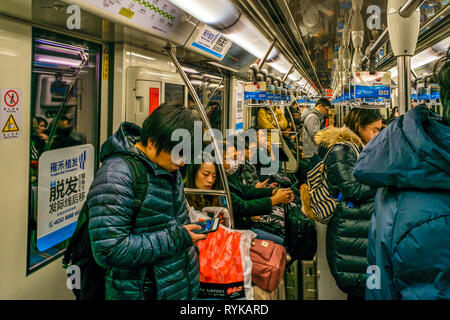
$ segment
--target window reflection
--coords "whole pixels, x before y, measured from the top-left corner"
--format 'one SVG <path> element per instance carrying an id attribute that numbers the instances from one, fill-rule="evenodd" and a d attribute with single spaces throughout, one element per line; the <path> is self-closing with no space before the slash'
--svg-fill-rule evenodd
<path id="1" fill-rule="evenodd" d="M 35 29 L 33 35 L 32 86 L 30 149 L 30 177 L 27 274 L 33 272 L 56 258 L 63 253 L 67 245 L 68 239 L 46 250 L 40 251 L 37 247 L 38 201 L 39 184 L 38 177 L 39 160 L 45 152 L 90 143 L 97 149 L 98 143 L 98 107 L 99 99 L 97 95 L 99 82 L 98 73 L 101 50 L 99 46 L 77 41 L 73 39 Z"/>

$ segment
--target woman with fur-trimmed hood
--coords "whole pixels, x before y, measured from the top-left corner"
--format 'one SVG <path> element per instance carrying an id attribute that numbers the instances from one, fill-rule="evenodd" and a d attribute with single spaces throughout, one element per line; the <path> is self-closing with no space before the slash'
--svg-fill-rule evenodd
<path id="1" fill-rule="evenodd" d="M 366 280 L 367 258 L 367 248 L 370 219 L 373 209 L 373 200 L 376 190 L 355 180 L 353 170 L 359 155 L 356 150 L 361 151 L 366 144 L 381 131 L 382 117 L 378 110 L 370 109 L 353 108 L 347 116 L 344 122 L 344 128 L 330 128 L 319 131 L 315 137 L 315 141 L 319 146 L 319 155 L 323 158 L 325 153 L 332 148 L 325 160 L 325 165 L 331 195 L 339 200 L 335 213 L 327 225 L 326 244 L 326 253 L 330 270 L 339 288 L 348 295 L 350 300 L 356 298 L 364 299 Z"/>

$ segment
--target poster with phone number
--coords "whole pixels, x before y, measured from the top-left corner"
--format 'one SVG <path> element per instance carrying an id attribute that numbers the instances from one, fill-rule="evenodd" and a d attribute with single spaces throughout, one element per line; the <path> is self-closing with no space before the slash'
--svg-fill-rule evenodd
<path id="1" fill-rule="evenodd" d="M 80 211 L 86 199 L 87 194 L 94 177 L 94 165 L 95 161 L 94 148 L 91 144 L 85 144 L 80 146 L 65 148 L 44 152 L 39 160 L 38 187 L 37 242 L 37 247 L 39 251 L 44 251 L 71 237 L 75 229 Z"/>

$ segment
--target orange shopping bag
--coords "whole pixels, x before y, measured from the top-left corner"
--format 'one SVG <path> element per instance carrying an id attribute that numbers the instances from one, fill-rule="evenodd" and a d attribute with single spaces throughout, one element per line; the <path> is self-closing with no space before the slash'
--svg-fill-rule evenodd
<path id="1" fill-rule="evenodd" d="M 234 230 L 226 227 L 221 224 L 216 232 L 209 233 L 207 239 L 198 242 L 200 270 L 200 286 L 198 294 L 198 298 L 203 299 L 242 299 L 253 300 L 253 291 L 251 283 L 252 263 L 250 256 L 250 249 L 252 241 L 257 235 L 249 230 Z M 191 221 L 193 222 L 208 219 L 208 217 L 194 210 L 190 210 Z"/>

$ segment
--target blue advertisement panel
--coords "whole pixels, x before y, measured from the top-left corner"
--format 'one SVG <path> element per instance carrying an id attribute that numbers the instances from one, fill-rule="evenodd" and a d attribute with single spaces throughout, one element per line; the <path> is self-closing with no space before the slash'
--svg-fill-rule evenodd
<path id="1" fill-rule="evenodd" d="M 366 86 L 356 85 L 355 88 L 355 98 L 384 98 L 389 99 L 391 94 L 391 89 L 389 85 L 371 86 Z"/>
<path id="2" fill-rule="evenodd" d="M 265 100 L 266 98 L 266 93 L 261 91 L 257 92 L 245 92 L 244 95 L 244 99 L 247 100 L 253 99 L 260 100 Z"/>

